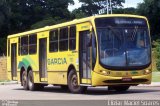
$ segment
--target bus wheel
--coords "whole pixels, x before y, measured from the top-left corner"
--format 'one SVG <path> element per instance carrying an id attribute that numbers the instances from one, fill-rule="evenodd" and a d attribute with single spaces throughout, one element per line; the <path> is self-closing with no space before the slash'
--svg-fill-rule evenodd
<path id="1" fill-rule="evenodd" d="M 27 74 L 26 71 L 23 71 L 22 76 L 22 82 L 21 82 L 24 89 L 24 90 L 28 90 L 29 89 L 28 84 L 27 80 L 28 82 L 27 78 Z"/>
<path id="2" fill-rule="evenodd" d="M 119 92 L 127 91 L 128 90 L 130 86 L 113 86 L 113 89 Z"/>
<path id="3" fill-rule="evenodd" d="M 86 89 L 86 87 L 78 85 L 78 80 L 76 72 L 73 68 L 69 73 L 68 78 L 68 87 L 70 91 L 70 92 L 75 93 L 83 93 Z"/>
<path id="4" fill-rule="evenodd" d="M 45 87 L 44 86 L 40 84 L 35 84 L 34 81 L 33 72 L 30 70 L 28 74 L 28 83 L 29 89 L 30 91 L 41 90 Z"/>

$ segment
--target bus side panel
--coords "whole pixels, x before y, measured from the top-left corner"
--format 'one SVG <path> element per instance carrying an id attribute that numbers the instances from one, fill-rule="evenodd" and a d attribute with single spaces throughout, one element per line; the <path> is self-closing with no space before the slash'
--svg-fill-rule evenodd
<path id="1" fill-rule="evenodd" d="M 26 72 L 30 66 L 33 72 L 35 84 L 36 83 L 40 82 L 39 81 L 39 75 L 37 75 L 37 72 L 39 74 L 38 69 L 38 65 L 37 61 L 38 59 L 36 54 L 34 55 L 29 55 L 19 56 L 17 57 L 17 61 L 18 67 L 17 65 L 18 75 L 19 77 L 18 78 L 20 81 L 20 72 L 22 67 L 26 68 L 25 69 Z"/>
<path id="2" fill-rule="evenodd" d="M 59 84 L 66 85 L 67 83 L 67 74 L 69 70 L 68 70 L 71 65 L 75 68 L 76 71 L 79 71 L 79 66 L 77 62 L 78 62 L 78 39 L 77 34 L 79 33 L 76 33 L 76 49 L 74 50 L 61 51 L 55 52 L 49 52 L 49 51 L 48 49 L 47 58 L 47 63 L 48 79 L 48 83 L 51 84 Z M 50 47 L 49 44 L 48 42 L 48 47 Z"/>
<path id="3" fill-rule="evenodd" d="M 48 83 L 53 84 L 51 83 L 56 84 L 67 84 L 67 74 L 69 66 L 72 65 L 76 68 L 75 65 L 77 58 L 77 53 L 72 53 L 72 51 L 63 51 L 65 52 L 60 52 L 50 53 L 48 56 L 48 61 L 47 59 L 48 67 Z"/>
<path id="4" fill-rule="evenodd" d="M 40 80 L 39 77 L 40 79 L 39 74 L 39 70 L 38 72 L 39 68 L 38 65 L 39 67 L 38 63 L 39 65 L 38 59 L 38 55 L 36 54 L 34 55 L 27 56 L 27 57 L 30 61 L 30 67 L 31 67 L 33 72 L 34 80 L 35 83 L 39 83 L 40 81 Z M 38 53 L 38 52 L 37 51 L 37 53 Z"/>

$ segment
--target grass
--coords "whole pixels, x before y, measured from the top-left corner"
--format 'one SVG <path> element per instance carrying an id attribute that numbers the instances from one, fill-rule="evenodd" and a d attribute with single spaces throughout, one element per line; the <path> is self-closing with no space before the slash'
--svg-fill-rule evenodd
<path id="1" fill-rule="evenodd" d="M 158 72 L 156 65 L 156 59 L 157 59 L 155 47 L 152 52 L 152 71 L 154 72 Z"/>
<path id="2" fill-rule="evenodd" d="M 152 75 L 152 82 L 160 82 L 160 72 L 153 72 Z"/>
<path id="3" fill-rule="evenodd" d="M 0 82 L 9 82 L 9 80 L 0 80 Z"/>

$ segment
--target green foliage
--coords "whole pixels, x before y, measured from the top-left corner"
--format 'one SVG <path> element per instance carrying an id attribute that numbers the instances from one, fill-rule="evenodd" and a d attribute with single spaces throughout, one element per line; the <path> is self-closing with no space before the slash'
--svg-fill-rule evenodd
<path id="1" fill-rule="evenodd" d="M 139 4 L 137 9 L 137 13 L 141 15 L 146 16 L 149 20 L 149 21 L 151 28 L 151 33 L 152 35 L 156 35 L 160 33 L 160 29 L 159 31 L 160 27 L 160 19 L 159 21 L 160 13 L 160 1 L 158 0 L 144 0 L 144 2 Z M 153 38 L 155 38 L 154 36 Z"/>
<path id="2" fill-rule="evenodd" d="M 45 19 L 36 23 L 31 26 L 31 29 L 35 29 L 43 27 L 52 25 L 64 22 L 67 20 L 63 19 L 62 19 L 59 17 L 51 18 L 53 17 L 49 17 Z"/>
<path id="3" fill-rule="evenodd" d="M 9 5 L 6 0 L 1 0 L 0 5 L 0 35 L 1 37 L 5 37 L 5 35 L 8 31 L 10 26 L 9 21 L 11 14 L 10 8 Z"/>
<path id="4" fill-rule="evenodd" d="M 158 70 L 160 71 L 160 39 L 159 39 L 155 42 L 156 54 L 156 65 Z"/>
<path id="5" fill-rule="evenodd" d="M 49 25 L 56 24 L 60 22 L 64 22 L 66 20 L 70 20 L 70 13 L 68 9 L 68 5 L 70 4 L 74 4 L 73 0 L 1 0 L 0 5 L 0 40 L 2 40 L 2 42 L 0 42 L 0 55 L 7 51 L 4 48 L 4 44 L 6 44 L 3 38 L 7 38 L 7 35 L 17 33 L 24 31 L 42 27 Z"/>
<path id="6" fill-rule="evenodd" d="M 71 15 L 72 19 L 78 19 L 82 18 L 87 17 L 87 14 L 85 13 L 79 8 L 80 9 L 76 9 L 72 11 Z"/>
<path id="7" fill-rule="evenodd" d="M 160 72 L 153 72 L 152 75 L 152 82 L 160 82 Z"/>
<path id="8" fill-rule="evenodd" d="M 78 9 L 81 9 L 82 12 L 89 16 L 92 16 L 94 14 L 98 14 L 100 9 L 103 9 L 107 7 L 106 0 L 80 0 L 78 1 L 82 3 L 82 6 Z M 124 1 L 126 0 L 111 0 L 113 9 L 115 8 L 122 7 L 123 7 L 122 3 L 126 2 Z"/>
<path id="9" fill-rule="evenodd" d="M 128 8 L 117 8 L 113 9 L 113 13 L 116 14 L 136 14 L 136 9 L 132 7 Z"/>
<path id="10" fill-rule="evenodd" d="M 7 39 L 6 41 L 7 38 L 0 38 L 0 52 L 1 54 L 0 55 L 6 55 L 6 51 L 7 45 L 6 47 L 7 41 L 6 43 Z"/>
<path id="11" fill-rule="evenodd" d="M 149 21 L 151 32 L 153 44 L 153 50 L 154 54 L 153 63 L 157 64 L 156 65 L 157 70 L 159 70 L 160 72 L 160 19 L 159 21 L 160 13 L 160 1 L 158 0 L 144 0 L 144 2 L 139 4 L 137 10 L 137 14 L 139 14 L 145 16 L 149 19 Z"/>
<path id="12" fill-rule="evenodd" d="M 11 20 L 12 20 L 11 24 L 16 32 L 13 33 L 15 33 L 23 31 L 30 29 L 30 27 L 34 24 L 43 20 L 46 20 L 43 22 L 47 22 L 45 21 L 51 18 L 57 17 L 61 17 L 61 19 L 68 19 L 70 18 L 70 14 L 68 10 L 68 5 L 74 3 L 73 0 L 16 0 L 10 4 L 11 6 L 11 10 L 13 14 Z"/>

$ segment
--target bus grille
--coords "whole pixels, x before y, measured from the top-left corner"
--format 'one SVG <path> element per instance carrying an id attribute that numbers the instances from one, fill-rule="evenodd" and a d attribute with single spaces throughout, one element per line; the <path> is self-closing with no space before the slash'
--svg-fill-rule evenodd
<path id="1" fill-rule="evenodd" d="M 109 83 L 136 83 L 147 82 L 149 80 L 145 79 L 132 79 L 131 81 L 127 81 L 117 80 L 106 80 L 102 82 Z"/>

